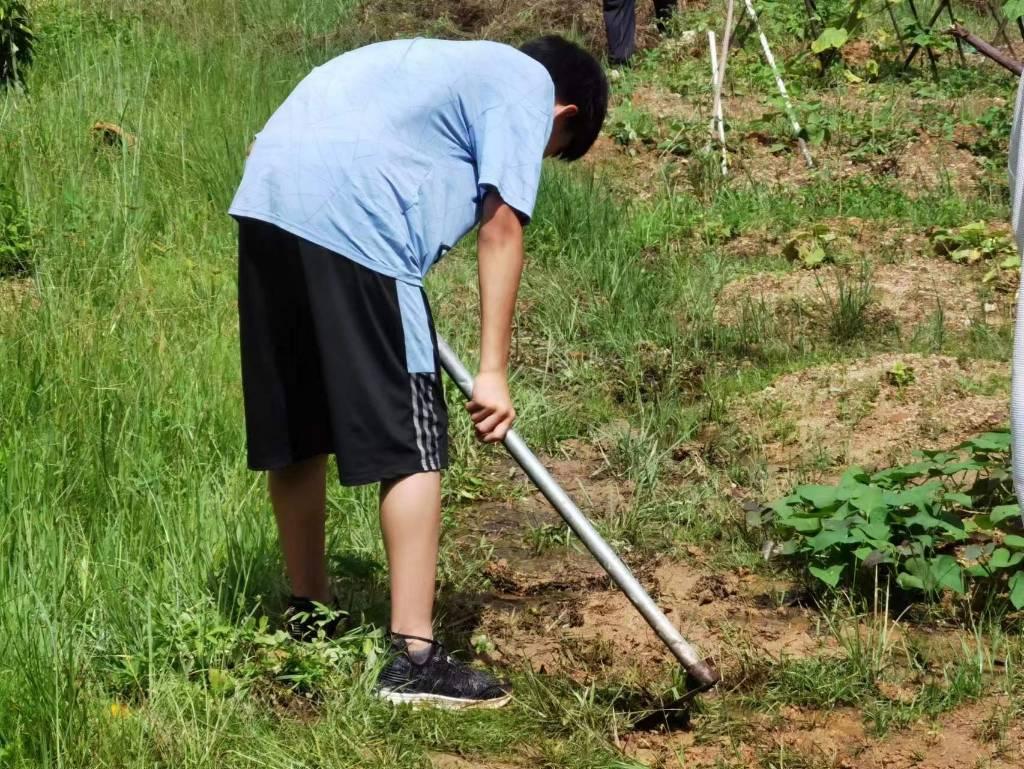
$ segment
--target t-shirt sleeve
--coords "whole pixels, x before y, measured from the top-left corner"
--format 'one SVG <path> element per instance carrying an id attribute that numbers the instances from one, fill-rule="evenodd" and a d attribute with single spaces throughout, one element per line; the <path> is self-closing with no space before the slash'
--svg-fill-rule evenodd
<path id="1" fill-rule="evenodd" d="M 532 215 L 539 185 L 544 151 L 552 129 L 554 102 L 554 87 L 549 78 L 536 78 L 534 86 L 524 89 L 520 87 L 499 102 L 481 111 L 471 123 L 473 147 L 477 168 L 477 182 L 481 197 L 490 189 L 496 190 L 505 202 L 517 211 L 525 220 L 529 220 Z"/>

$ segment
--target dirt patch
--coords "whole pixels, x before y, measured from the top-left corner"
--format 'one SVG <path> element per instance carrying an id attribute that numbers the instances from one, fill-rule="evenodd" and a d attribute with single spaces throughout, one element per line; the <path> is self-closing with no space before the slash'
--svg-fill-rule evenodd
<path id="1" fill-rule="evenodd" d="M 33 279 L 29 277 L 13 277 L 0 280 L 0 312 L 9 311 L 16 311 L 20 309 L 27 303 L 32 307 L 39 306 L 40 299 Z"/>
<path id="2" fill-rule="evenodd" d="M 663 152 L 624 147 L 602 133 L 580 162 L 590 169 L 615 192 L 627 200 L 649 200 L 679 182 L 684 176 L 686 161 Z"/>
<path id="3" fill-rule="evenodd" d="M 990 697 L 943 715 L 934 722 L 919 722 L 908 729 L 879 738 L 869 735 L 857 710 L 843 708 L 825 712 L 788 707 L 771 716 L 755 713 L 743 713 L 744 724 L 736 733 L 718 738 L 700 739 L 699 732 L 651 733 L 631 733 L 624 738 L 622 747 L 626 755 L 654 766 L 707 767 L 729 765 L 753 767 L 786 766 L 809 766 L 833 769 L 959 769 L 983 766 L 989 769 L 1008 769 L 1021 766 L 1024 759 L 1021 741 L 1024 729 L 1014 720 L 1004 718 L 1013 706 L 999 697 Z"/>
<path id="4" fill-rule="evenodd" d="M 663 644 L 623 594 L 606 582 L 575 588 L 560 595 L 543 594 L 524 599 L 498 591 L 485 606 L 479 630 L 493 643 L 493 660 L 546 673 L 566 676 L 582 681 L 611 679 L 641 683 L 660 678 L 676 664 L 669 656 Z M 752 658 L 777 660 L 783 657 L 805 656 L 830 646 L 831 641 L 817 636 L 808 610 L 774 605 L 777 585 L 743 572 L 716 574 L 699 564 L 664 563 L 631 564 L 636 575 L 684 636 L 715 660 L 731 686 L 742 685 Z"/>
<path id="5" fill-rule="evenodd" d="M 896 174 L 902 185 L 911 197 L 943 188 L 948 183 L 951 189 L 962 195 L 970 195 L 976 193 L 984 177 L 984 169 L 980 160 L 969 151 L 946 140 L 921 134 L 918 139 L 911 143 L 899 157 Z"/>
<path id="6" fill-rule="evenodd" d="M 572 678 L 579 681 L 606 680 L 639 683 L 662 679 L 676 664 L 656 635 L 575 537 L 565 537 L 565 524 L 540 495 L 526 494 L 510 502 L 480 504 L 458 512 L 460 536 L 468 542 L 487 541 L 494 551 L 484 570 L 492 586 L 488 595 L 467 597 L 446 609 L 447 623 L 476 638 L 491 662 Z M 743 681 L 752 660 L 777 660 L 784 656 L 804 656 L 832 644 L 815 633 L 811 610 L 786 606 L 781 599 L 789 583 L 765 579 L 743 570 L 719 574 L 708 567 L 701 549 L 690 546 L 685 564 L 623 551 L 619 554 L 685 637 L 714 658 L 734 686 Z M 563 444 L 564 456 L 544 462 L 575 500 L 599 526 L 603 515 L 617 515 L 632 505 L 633 484 L 612 474 L 600 446 L 570 440 Z"/>
<path id="7" fill-rule="evenodd" d="M 536 36 L 555 33 L 570 34 L 578 38 L 589 51 L 603 53 L 607 44 L 600 4 L 571 0 L 527 0 L 523 2 L 508 0 L 438 0 L 432 3 L 421 0 L 396 0 L 385 6 L 371 3 L 364 6 L 360 23 L 370 29 L 381 31 L 375 37 L 385 35 L 390 38 L 428 34 L 459 38 L 496 40 L 517 44 Z M 649 4 L 637 4 L 637 48 L 641 50 L 657 44 L 659 37 L 654 27 L 652 10 Z"/>
<path id="8" fill-rule="evenodd" d="M 790 472 L 815 475 L 823 479 L 835 478 L 849 464 L 876 468 L 910 460 L 915 449 L 952 447 L 975 434 L 1007 422 L 1008 416 L 1009 365 L 981 360 L 959 362 L 951 357 L 908 354 L 886 354 L 859 361 L 822 366 L 783 376 L 765 390 L 735 402 L 734 418 L 758 443 L 779 484 L 787 487 L 794 479 L 786 477 Z M 887 375 L 898 365 L 912 372 L 912 382 L 899 387 Z"/>
<path id="9" fill-rule="evenodd" d="M 875 306 L 867 311 L 873 315 L 873 324 L 895 324 L 907 335 L 923 324 L 935 322 L 940 309 L 943 327 L 960 332 L 981 321 L 993 325 L 1002 325 L 1012 322 L 1012 296 L 985 290 L 980 272 L 963 265 L 918 257 L 899 264 L 885 264 L 875 267 L 867 274 Z M 781 316 L 808 326 L 827 326 L 829 310 L 836 302 L 841 284 L 859 287 L 864 279 L 857 268 L 827 266 L 814 270 L 798 270 L 787 273 L 762 273 L 746 276 L 725 286 L 719 295 L 715 312 L 716 321 L 728 325 L 736 325 L 754 309 L 763 308 L 777 317 Z"/>
<path id="10" fill-rule="evenodd" d="M 830 252 L 836 254 L 839 261 L 858 263 L 865 261 L 875 264 L 896 262 L 913 255 L 920 255 L 929 252 L 930 248 L 926 237 L 912 231 L 906 223 L 897 223 L 853 217 L 828 217 L 813 223 L 836 236 L 836 240 L 829 246 Z M 784 234 L 762 230 L 758 230 L 740 235 L 727 243 L 725 249 L 728 255 L 746 259 L 781 255 L 787 242 L 795 236 L 795 232 Z"/>
<path id="11" fill-rule="evenodd" d="M 433 769 L 518 769 L 517 765 L 502 761 L 493 760 L 488 758 L 481 759 L 474 757 L 469 758 L 447 753 L 431 753 L 429 757 Z"/>

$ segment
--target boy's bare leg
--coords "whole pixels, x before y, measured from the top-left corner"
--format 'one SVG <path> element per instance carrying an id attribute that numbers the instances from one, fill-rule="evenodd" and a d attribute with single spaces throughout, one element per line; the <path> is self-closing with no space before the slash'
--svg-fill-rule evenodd
<path id="1" fill-rule="evenodd" d="M 381 483 L 380 502 L 381 526 L 390 569 L 391 599 L 391 631 L 429 639 L 433 638 L 432 618 L 441 516 L 440 472 L 425 472 Z M 418 651 L 427 645 L 411 639 L 408 644 L 411 651 Z"/>
<path id="2" fill-rule="evenodd" d="M 329 605 L 331 600 L 325 558 L 326 456 L 321 455 L 285 468 L 269 472 L 269 490 L 278 528 L 279 537 L 293 594 Z"/>

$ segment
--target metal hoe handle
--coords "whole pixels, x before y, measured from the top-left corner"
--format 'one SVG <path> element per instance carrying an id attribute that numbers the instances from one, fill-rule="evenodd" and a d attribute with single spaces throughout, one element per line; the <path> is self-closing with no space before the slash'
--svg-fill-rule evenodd
<path id="1" fill-rule="evenodd" d="M 523 440 L 514 430 L 510 430 L 503 441 L 506 449 L 579 538 L 610 577 L 623 592 L 692 678 L 698 690 L 711 689 L 720 679 L 720 674 L 709 661 L 703 660 L 658 607 L 629 569 L 557 482 Z M 472 376 L 446 342 L 439 335 L 437 341 L 442 366 L 467 399 L 472 398 L 473 381 Z"/>

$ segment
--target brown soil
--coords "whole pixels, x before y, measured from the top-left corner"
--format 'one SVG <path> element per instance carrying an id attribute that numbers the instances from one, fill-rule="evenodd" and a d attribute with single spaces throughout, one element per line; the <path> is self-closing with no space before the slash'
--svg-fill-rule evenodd
<path id="1" fill-rule="evenodd" d="M 601 134 L 595 143 L 580 162 L 592 169 L 603 182 L 626 199 L 647 200 L 664 191 L 666 185 L 671 186 L 678 182 L 685 168 L 685 161 L 659 152 L 625 148 L 607 136 Z"/>
<path id="2" fill-rule="evenodd" d="M 620 591 L 614 587 L 588 554 L 573 554 L 492 563 L 487 573 L 501 577 L 493 582 L 494 593 L 485 600 L 477 631 L 494 646 L 490 654 L 493 661 L 584 681 L 601 680 L 642 683 L 659 680 L 675 665 L 659 639 Z M 776 605 L 776 596 L 783 594 L 785 587 L 742 572 L 717 574 L 700 564 L 699 556 L 689 563 L 631 562 L 631 568 L 670 619 L 678 625 L 684 637 L 714 659 L 732 686 L 742 685 L 751 667 L 759 668 L 784 656 L 804 656 L 829 648 L 831 642 L 816 635 L 809 610 Z M 539 559 L 556 578 L 537 579 Z"/>
<path id="3" fill-rule="evenodd" d="M 488 655 L 493 662 L 586 681 L 597 679 L 642 683 L 661 678 L 675 665 L 657 636 L 589 554 L 573 539 L 569 547 L 554 545 L 537 554 L 530 540 L 530 528 L 563 523 L 539 495 L 528 495 L 510 503 L 485 503 L 460 512 L 460 532 L 465 525 L 467 543 L 484 537 L 493 545 L 493 555 L 485 570 L 493 589 L 477 606 L 452 607 L 451 624 L 460 625 L 460 614 L 474 618 L 473 635 L 485 637 L 492 648 Z M 686 563 L 623 556 L 632 570 L 687 639 L 713 658 L 733 685 L 741 685 L 749 669 L 786 656 L 803 656 L 831 646 L 813 630 L 811 610 L 787 607 L 780 603 L 788 584 L 764 579 L 743 571 L 718 574 L 705 565 L 702 551 L 692 546 Z M 594 521 L 627 508 L 633 489 L 608 474 L 598 449 L 573 445 L 569 450 L 577 456 L 546 463 L 569 493 Z"/>
<path id="4" fill-rule="evenodd" d="M 919 722 L 908 729 L 879 738 L 867 734 L 859 713 L 851 709 L 840 709 L 828 712 L 808 711 L 793 707 L 785 708 L 774 716 L 743 714 L 746 723 L 734 733 L 720 738 L 698 742 L 695 733 L 631 733 L 623 739 L 623 749 L 626 754 L 651 766 L 685 767 L 742 766 L 748 767 L 791 766 L 809 766 L 832 769 L 963 769 L 967 767 L 985 767 L 989 769 L 1008 769 L 1021 766 L 1024 758 L 1021 742 L 1024 730 L 1015 720 L 1009 720 L 1004 735 L 993 734 L 993 726 L 1011 705 L 997 697 L 991 697 L 943 715 L 934 722 Z"/>
<path id="5" fill-rule="evenodd" d="M 508 0 L 438 0 L 432 3 L 421 0 L 396 0 L 387 4 L 386 18 L 381 19 L 381 10 L 373 2 L 363 7 L 361 24 L 371 29 L 381 28 L 381 33 L 393 37 L 429 34 L 457 38 L 487 39 L 519 43 L 536 36 L 553 33 L 572 34 L 580 39 L 587 49 L 597 53 L 604 52 L 606 41 L 600 4 L 559 0 L 527 0 L 523 2 Z M 650 4 L 637 4 L 637 48 L 642 49 L 655 45 L 659 39 L 654 29 Z"/>
<path id="6" fill-rule="evenodd" d="M 909 354 L 886 354 L 859 361 L 822 366 L 783 376 L 769 388 L 735 402 L 734 417 L 759 445 L 779 484 L 788 486 L 792 479 L 785 477 L 789 472 L 804 473 L 814 470 L 821 478 L 834 478 L 842 468 L 852 464 L 868 467 L 887 466 L 911 459 L 913 449 L 952 447 L 972 435 L 1008 421 L 1008 365 L 977 359 L 963 364 L 950 357 Z M 901 388 L 891 383 L 886 375 L 897 363 L 913 370 L 913 382 Z"/>
<path id="7" fill-rule="evenodd" d="M 518 769 L 517 765 L 488 758 L 483 759 L 473 758 L 468 758 L 446 753 L 431 753 L 430 758 L 431 766 L 435 769 Z"/>
<path id="8" fill-rule="evenodd" d="M 925 237 L 910 230 L 905 223 L 895 224 L 881 220 L 868 220 L 857 217 L 832 217 L 822 219 L 818 223 L 837 236 L 829 250 L 841 261 L 857 263 L 864 261 L 875 263 L 895 262 L 912 255 L 928 253 L 930 247 Z M 762 230 L 745 233 L 726 244 L 728 255 L 747 259 L 782 255 L 786 243 L 795 233 L 781 234 Z"/>
<path id="9" fill-rule="evenodd" d="M 38 306 L 39 298 L 33 279 L 28 277 L 9 278 L 0 279 L 0 312 L 7 311 L 15 311 L 19 309 L 27 302 L 32 306 Z"/>
<path id="10" fill-rule="evenodd" d="M 976 192 L 984 174 L 984 170 L 981 161 L 967 150 L 951 142 L 922 134 L 918 139 L 910 144 L 898 159 L 897 175 L 909 195 L 914 196 L 923 192 L 929 192 L 942 188 L 948 183 L 951 188 L 962 195 Z"/>
<path id="11" fill-rule="evenodd" d="M 945 329 L 962 331 L 981 320 L 994 326 L 1012 322 L 1012 297 L 1006 294 L 994 294 L 982 286 L 982 272 L 965 266 L 932 258 L 916 257 L 900 264 L 884 264 L 873 268 L 870 277 L 875 302 L 873 322 L 877 324 L 896 323 L 906 337 L 922 324 L 931 322 L 941 306 Z M 858 268 L 828 266 L 813 270 L 799 270 L 788 273 L 763 273 L 746 276 L 725 286 L 718 298 L 715 316 L 720 323 L 734 325 L 741 322 L 745 308 L 763 306 L 773 314 L 811 325 L 826 325 L 829 304 L 835 302 L 841 281 L 856 286 L 861 277 Z"/>

